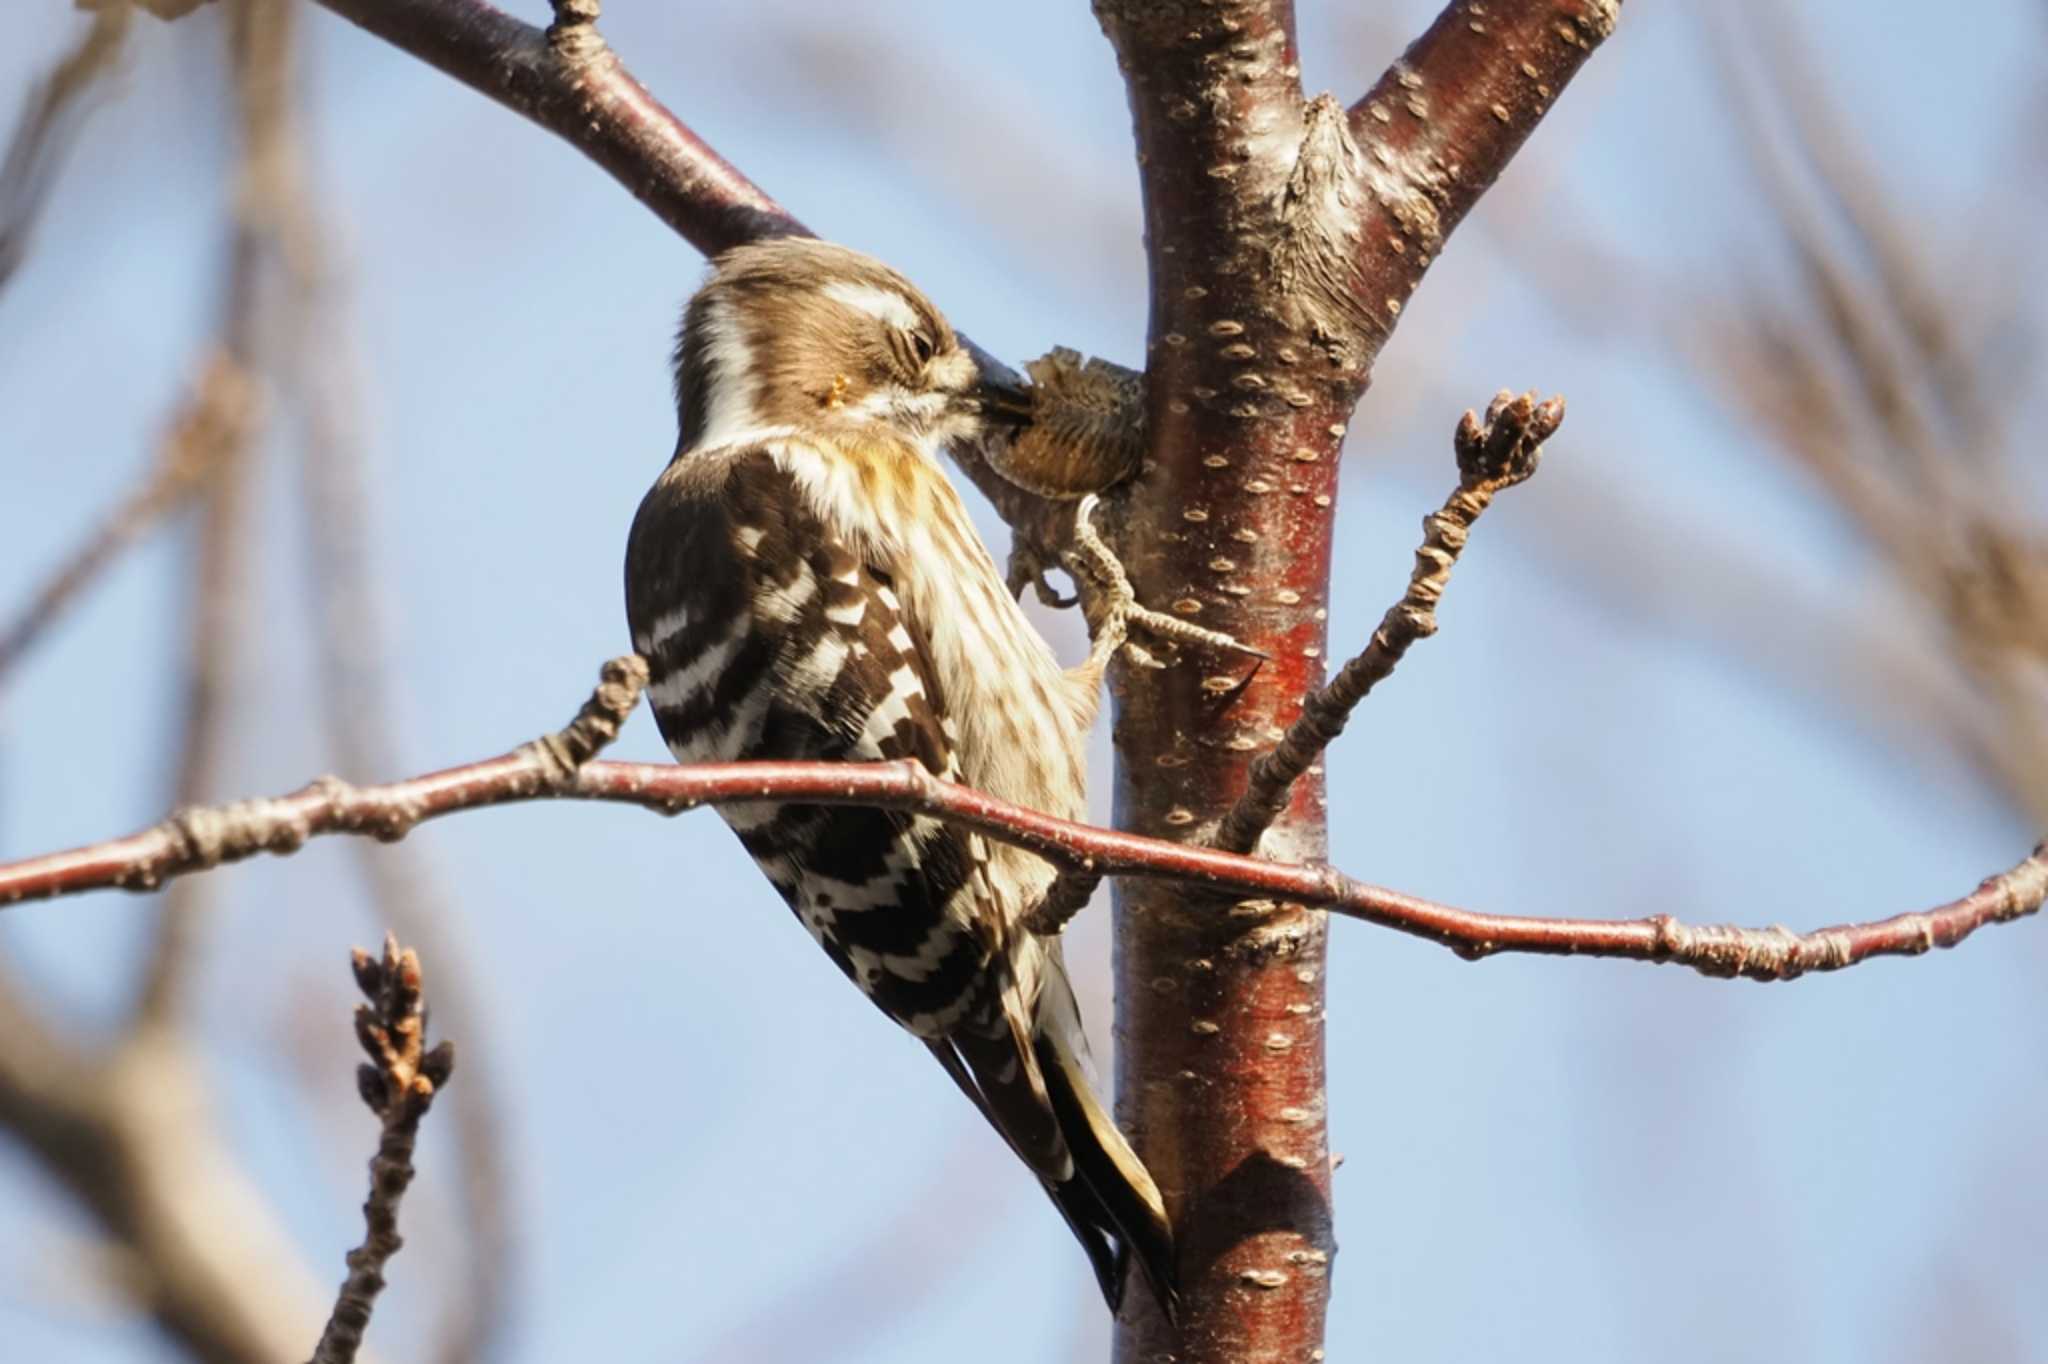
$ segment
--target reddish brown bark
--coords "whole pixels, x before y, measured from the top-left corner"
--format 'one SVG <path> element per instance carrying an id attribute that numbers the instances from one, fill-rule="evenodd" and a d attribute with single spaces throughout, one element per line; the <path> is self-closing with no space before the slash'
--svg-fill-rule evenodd
<path id="1" fill-rule="evenodd" d="M 1140 597 L 1229 632 L 1271 657 L 1249 680 L 1216 670 L 1228 661 L 1114 677 L 1118 825 L 1170 838 L 1204 839 L 1245 788 L 1251 761 L 1277 741 L 1323 673 L 1338 451 L 1378 349 L 1440 245 L 1615 18 L 1611 3 L 1453 4 L 1355 112 L 1303 94 L 1288 0 L 1218 0 L 1195 7 L 1095 0 L 1128 86 L 1145 208 L 1152 303 L 1147 365 L 1149 464 L 1125 509 L 1118 546 Z M 1117 906 L 1118 1112 L 1164 1190 L 1182 1238 L 1188 1312 L 1177 1330 L 1139 1303 L 1119 1323 L 1118 1360 L 1190 1363 L 1310 1359 L 1321 1349 L 1333 1251 L 1324 1081 L 1324 918 L 1284 899 L 1219 904 L 1174 885 L 1124 882 Z M 1287 861 L 1322 859 L 1328 838 L 1320 767 L 1310 767 L 1263 846 Z"/>
<path id="2" fill-rule="evenodd" d="M 1116 824 L 1146 834 L 1197 839 L 1243 788 L 1248 762 L 1277 739 L 1299 697 L 1321 681 L 1337 449 L 1368 355 L 1356 309 L 1341 290 L 1304 297 L 1282 280 L 1290 240 L 1315 268 L 1348 256 L 1325 236 L 1356 230 L 1321 219 L 1322 166 L 1304 160 L 1305 143 L 1342 144 L 1342 120 L 1331 104 L 1311 112 L 1299 89 L 1290 6 L 1259 2 L 1190 9 L 1104 2 L 1096 6 L 1129 84 L 1144 191 L 1153 298 L 1147 362 L 1150 460 L 1117 544 L 1142 601 L 1199 604 L 1194 618 L 1271 655 L 1246 683 L 1235 659 L 1190 659 L 1191 666 L 1115 676 Z M 1161 1187 L 1179 1233 L 1186 1313 L 1177 1331 L 1135 1297 L 1118 1325 L 1118 1360 L 1244 1361 L 1304 1357 L 1321 1342 L 1333 1252 L 1322 1030 L 1325 917 L 1283 900 L 1228 905 L 1178 886 L 1121 883 L 1116 905 L 1117 1113 Z M 1322 780 L 1310 773 L 1271 836 L 1287 860 L 1320 859 L 1326 851 Z"/>

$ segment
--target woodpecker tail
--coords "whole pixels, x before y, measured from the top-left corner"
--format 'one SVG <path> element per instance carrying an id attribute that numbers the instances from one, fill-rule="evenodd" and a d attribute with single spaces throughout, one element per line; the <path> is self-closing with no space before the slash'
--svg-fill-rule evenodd
<path id="1" fill-rule="evenodd" d="M 1082 1219 L 1117 1241 L 1113 1268 L 1107 1277 L 1098 1264 L 1098 1278 L 1113 1313 L 1118 1309 L 1129 1262 L 1134 1261 L 1168 1321 L 1176 1320 L 1180 1301 L 1172 1230 L 1154 1180 L 1095 1095 L 1082 1057 L 1067 1041 L 1080 1036 L 1078 1025 L 1072 1033 L 1048 1027 L 1037 1036 L 1035 1049 L 1051 1101 L 1072 1158 L 1074 1178 L 1048 1189 L 1071 1225 Z M 1057 988 L 1068 991 L 1063 969 L 1057 972 Z"/>
<path id="2" fill-rule="evenodd" d="M 1111 1313 L 1119 1309 L 1133 1260 L 1168 1320 L 1176 1319 L 1179 1303 L 1172 1232 L 1156 1184 L 1097 1099 L 1086 1071 L 1086 1045 L 1071 988 L 1056 948 L 1047 953 L 1035 1018 L 1026 1021 L 1010 998 L 987 1030 L 970 1026 L 928 1045 L 952 1077 L 1023 1161 L 1034 1170 L 1089 1258 Z"/>

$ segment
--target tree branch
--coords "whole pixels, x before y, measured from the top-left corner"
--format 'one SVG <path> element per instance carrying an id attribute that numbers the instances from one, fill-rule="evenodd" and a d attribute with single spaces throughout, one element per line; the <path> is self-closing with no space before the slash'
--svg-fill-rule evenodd
<path id="1" fill-rule="evenodd" d="M 229 709 L 252 604 L 246 576 L 254 453 L 251 419 L 229 426 L 210 458 L 201 495 L 198 542 L 189 574 L 183 712 L 174 801 L 184 806 L 215 797 L 232 740 Z M 236 0 L 225 8 L 239 138 L 239 154 L 230 196 L 233 208 L 219 326 L 222 350 L 238 373 L 253 376 L 258 366 L 262 283 L 275 247 L 281 184 L 292 151 L 288 136 L 292 12 L 284 0 Z M 164 898 L 146 960 L 135 1012 L 144 1023 L 167 1020 L 181 1004 L 207 907 L 195 886 L 179 886 Z"/>
<path id="2" fill-rule="evenodd" d="M 555 0 L 557 22 L 545 31 L 522 22 L 481 0 L 316 0 L 320 4 L 562 138 L 613 176 L 626 190 L 708 257 L 748 241 L 783 235 L 813 235 L 788 210 L 702 140 L 635 78 L 596 30 L 597 0 Z M 1057 532 L 1044 500 L 1004 480 L 980 450 L 955 449 L 961 468 L 1010 525 L 1032 539 L 1054 543 Z M 962 334 L 982 371 L 1014 382 L 1012 369 Z"/>
<path id="3" fill-rule="evenodd" d="M 1361 298 L 1389 327 L 1454 228 L 1496 179 L 1596 47 L 1610 35 L 1618 22 L 1621 0 L 1455 0 L 1347 113 L 1351 134 L 1367 154 L 1365 172 L 1371 200 L 1359 256 Z"/>
<path id="4" fill-rule="evenodd" d="M 9 978 L 0 975 L 0 1122 L 97 1223 L 121 1267 L 116 1286 L 149 1314 L 168 1341 L 196 1359 L 235 1364 L 291 1358 L 317 1327 L 324 1306 L 272 1211 L 232 1156 L 233 1145 L 214 1123 L 222 1108 L 187 1045 L 175 1005 L 189 971 L 191 932 L 207 882 L 193 880 L 166 897 L 133 1017 L 109 1043 L 93 1049 L 42 1024 Z M 192 568 L 189 682 L 177 789 L 183 802 L 212 796 L 231 717 L 222 700 L 245 590 L 238 554 L 246 490 L 245 456 L 252 422 L 258 278 L 266 249 L 263 214 L 283 93 L 284 0 L 239 0 L 228 7 L 243 136 L 217 352 L 166 438 L 149 480 L 40 595 L 0 648 L 0 665 L 19 657 L 106 564 L 182 498 L 203 488 L 206 502 L 197 561 Z"/>
<path id="5" fill-rule="evenodd" d="M 602 167 L 658 217 L 708 255 L 761 237 L 810 233 L 789 212 L 688 128 L 629 73 L 592 25 L 597 6 L 542 31 L 478 0 L 318 0 L 322 5 L 563 138 Z"/>
<path id="6" fill-rule="evenodd" d="M 32 595 L 18 615 L 0 629 L 0 677 L 4 677 L 106 568 L 198 487 L 225 452 L 242 444 L 252 417 L 252 394 L 247 375 L 227 356 L 217 350 L 207 361 L 193 392 L 171 423 L 151 471 Z"/>
<path id="7" fill-rule="evenodd" d="M 382 1269 L 403 1245 L 396 1226 L 400 1203 L 415 1174 L 412 1159 L 419 1123 L 452 1075 L 455 1058 L 452 1042 L 444 1041 L 430 1049 L 425 1044 L 427 1014 L 417 953 L 387 934 L 381 961 L 358 949 L 351 955 L 354 977 L 369 1003 L 356 1006 L 355 1035 L 372 1062 L 358 1067 L 358 1093 L 382 1124 L 379 1146 L 370 1163 L 370 1194 L 364 1206 L 366 1239 L 346 1257 L 349 1269 L 312 1359 L 312 1364 L 354 1364 L 377 1297 L 385 1285 Z"/>
<path id="8" fill-rule="evenodd" d="M 343 290 L 324 236 L 322 208 L 301 175 L 289 197 L 286 258 L 290 279 L 285 321 L 285 399 L 303 414 L 301 505 L 309 611 L 320 624 L 317 668 L 320 708 L 336 770 L 356 776 L 401 770 L 387 648 L 369 549 L 370 468 L 356 420 L 364 405 Z M 436 1357 L 444 1364 L 490 1359 L 513 1329 L 519 1298 L 513 1252 L 522 1203 L 508 1168 L 508 1120 L 504 1093 L 486 1049 L 465 1061 L 465 1083 L 449 1100 L 458 1167 L 456 1189 L 466 1241 L 467 1265 L 458 1286 L 441 1294 Z M 372 917 L 436 964 L 435 1013 L 443 1027 L 468 1038 L 484 1034 L 490 1012 L 450 935 L 454 899 L 440 869 L 422 848 L 389 849 L 354 840 Z"/>
<path id="9" fill-rule="evenodd" d="M 185 810 L 149 830 L 94 845 L 0 865 L 0 906 L 109 888 L 151 890 L 165 881 L 262 853 L 289 854 L 315 836 L 345 832 L 396 841 L 424 821 L 467 810 L 551 798 L 634 804 L 669 815 L 704 805 L 763 799 L 914 811 L 962 824 L 1075 872 L 1181 883 L 1232 897 L 1256 912 L 1291 906 L 1327 910 L 1440 943 L 1470 960 L 1505 952 L 1608 957 L 1687 965 L 1706 975 L 1778 980 L 1956 944 L 1980 927 L 2034 914 L 2048 897 L 2048 845 L 1958 900 L 1928 910 L 1798 934 L 1782 927 L 1688 926 L 1666 915 L 1611 921 L 1497 915 L 1465 910 L 1354 880 L 1326 865 L 1280 863 L 1065 821 L 938 779 L 913 761 L 866 764 L 760 762 L 685 766 L 591 761 L 630 715 L 647 677 L 643 661 L 631 655 L 606 664 L 601 683 L 571 725 L 498 757 L 380 786 L 359 787 L 326 777 L 288 795 Z"/>
<path id="10" fill-rule="evenodd" d="M 1518 398 L 1503 390 L 1492 400 L 1483 427 L 1475 412 L 1466 411 L 1455 435 L 1461 483 L 1438 511 L 1425 518 L 1425 540 L 1415 553 L 1415 565 L 1404 597 L 1387 611 L 1367 647 L 1347 663 L 1336 678 L 1303 699 L 1301 713 L 1279 744 L 1252 764 L 1244 793 L 1223 820 L 1213 843 L 1226 852 L 1249 853 L 1286 806 L 1296 782 L 1312 768 L 1374 686 L 1391 674 L 1412 644 L 1437 632 L 1436 608 L 1472 526 L 1498 492 L 1528 478 L 1536 469 L 1544 443 L 1564 417 L 1561 397 L 1539 405 L 1532 391 Z"/>
<path id="11" fill-rule="evenodd" d="M 270 1364 L 295 1357 L 322 1318 L 318 1288 L 304 1272 L 295 1247 L 217 1125 L 225 1103 L 206 1086 L 201 1060 L 175 1029 L 153 1024 L 130 1029 L 110 1048 L 92 1051 L 51 1030 L 23 1001 L 11 978 L 0 975 L 0 1124 L 91 1217 L 122 1268 L 116 1288 L 148 1314 L 167 1340 L 193 1359 L 218 1364 Z"/>
<path id="12" fill-rule="evenodd" d="M 114 0 L 98 10 L 83 36 L 25 95 L 22 114 L 0 159 L 0 287 L 4 287 L 25 259 L 29 242 L 62 162 L 89 107 L 85 99 L 114 65 L 123 47 L 132 12 L 123 0 Z"/>

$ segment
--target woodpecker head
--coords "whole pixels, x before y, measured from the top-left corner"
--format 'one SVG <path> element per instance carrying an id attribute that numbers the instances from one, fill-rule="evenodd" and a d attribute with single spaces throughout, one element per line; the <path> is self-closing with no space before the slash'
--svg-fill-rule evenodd
<path id="1" fill-rule="evenodd" d="M 713 273 L 687 306 L 675 358 L 682 450 L 721 444 L 761 428 L 793 427 L 856 440 L 884 428 L 920 447 L 976 439 L 994 427 L 1024 425 L 1029 421 L 1030 401 L 1020 389 L 986 379 L 941 315 L 916 287 L 885 265 L 847 248 L 808 238 L 782 238 L 737 247 L 716 258 Z"/>

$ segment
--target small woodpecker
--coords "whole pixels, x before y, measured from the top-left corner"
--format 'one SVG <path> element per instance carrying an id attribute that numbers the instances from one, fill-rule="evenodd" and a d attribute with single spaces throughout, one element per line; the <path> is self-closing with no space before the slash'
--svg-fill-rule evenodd
<path id="1" fill-rule="evenodd" d="M 1078 821 L 1085 816 L 1084 738 L 1097 714 L 1103 669 L 1123 630 L 1100 628 L 1089 661 L 1064 672 L 1018 606 L 939 463 L 943 448 L 1030 422 L 1027 394 L 988 380 L 929 301 L 895 271 L 852 250 L 808 239 L 779 239 L 726 251 L 686 309 L 674 362 L 681 430 L 676 453 L 640 506 L 630 536 L 624 577 L 632 641 L 651 667 L 650 704 L 677 761 L 915 759 L 932 773 L 1035 810 Z M 1118 1309 L 1132 1260 L 1167 1315 L 1178 1305 L 1172 1235 L 1158 1189 L 1090 1086 L 1084 1030 L 1058 945 L 1025 925 L 1055 879 L 1052 867 L 1029 853 L 918 813 L 760 801 L 722 806 L 723 818 L 827 955 L 882 1011 L 917 1037 L 1041 1182 L 1087 1253 L 1112 1313 Z"/>

